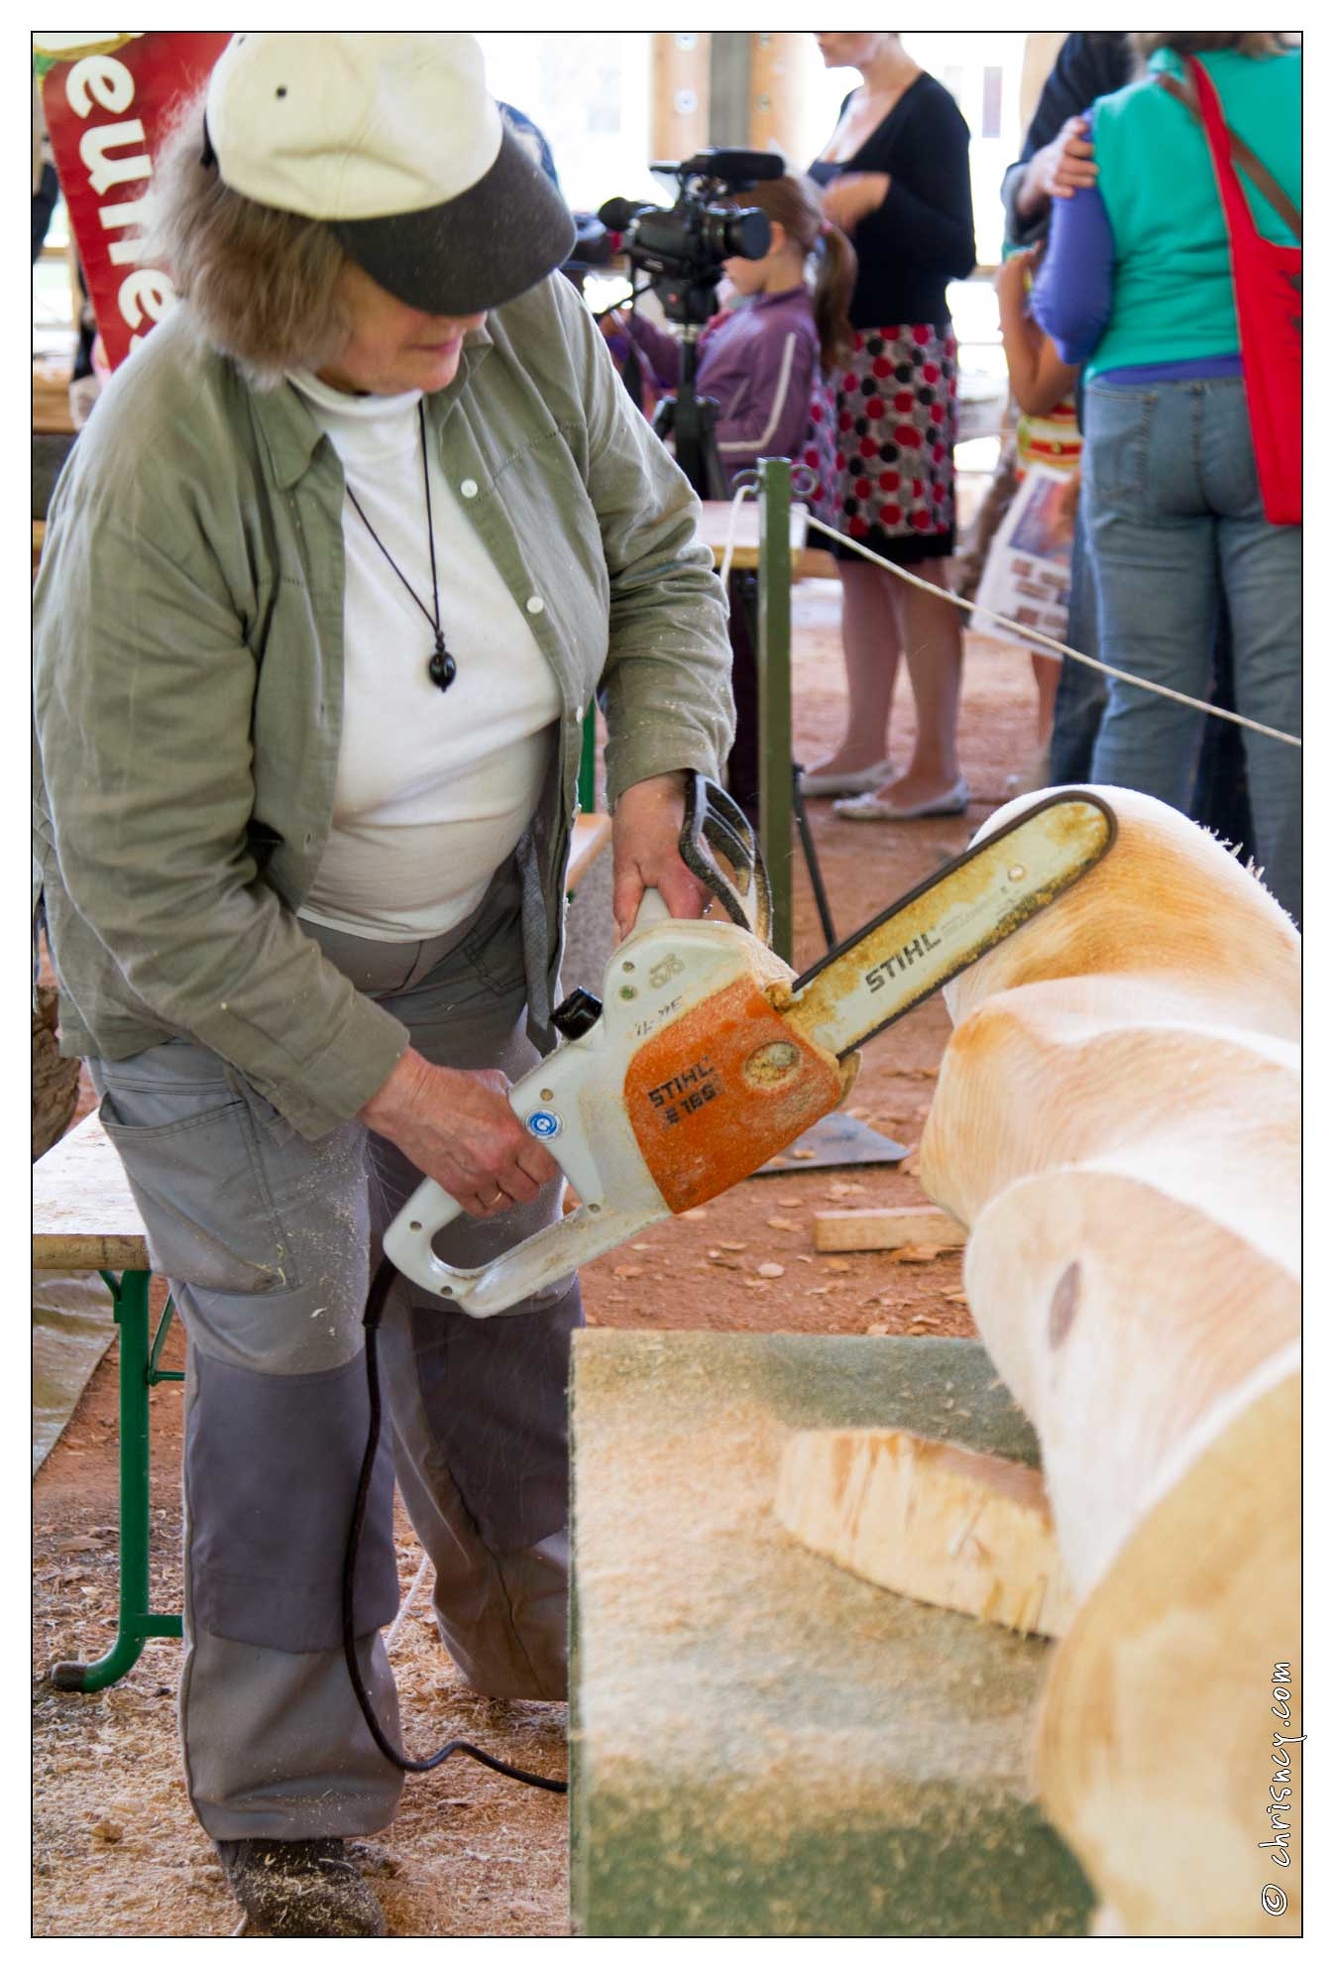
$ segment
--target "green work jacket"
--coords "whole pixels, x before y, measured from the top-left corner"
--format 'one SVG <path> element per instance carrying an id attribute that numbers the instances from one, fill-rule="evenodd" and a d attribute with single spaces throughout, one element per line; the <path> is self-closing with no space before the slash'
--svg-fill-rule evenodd
<path id="1" fill-rule="evenodd" d="M 53 497 L 35 603 L 36 851 L 61 999 L 61 1050 L 118 1059 L 182 1035 L 228 1059 L 308 1139 L 354 1115 L 381 1086 L 409 1042 L 405 1027 L 349 983 L 297 921 L 330 832 L 343 717 L 344 485 L 339 457 L 292 386 L 261 390 L 202 340 L 182 303 L 117 373 L 80 438 Z M 723 592 L 697 534 L 698 504 L 687 482 L 625 395 L 594 322 L 569 284 L 556 275 L 491 315 L 465 346 L 455 382 L 425 400 L 429 441 L 548 659 L 562 694 L 558 744 L 535 818 L 520 846 L 530 1030 L 544 1041 L 562 948 L 565 867 L 584 720 L 604 687 L 608 801 L 643 778 L 692 766 L 716 778 L 733 730 Z"/>

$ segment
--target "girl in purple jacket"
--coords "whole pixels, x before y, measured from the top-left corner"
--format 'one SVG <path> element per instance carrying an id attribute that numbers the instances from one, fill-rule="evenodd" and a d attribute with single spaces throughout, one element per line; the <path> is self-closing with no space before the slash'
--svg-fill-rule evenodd
<path id="1" fill-rule="evenodd" d="M 830 427 L 822 379 L 845 361 L 853 337 L 847 313 L 856 273 L 855 254 L 845 235 L 823 217 L 816 188 L 806 179 L 786 176 L 754 186 L 731 202 L 764 210 L 772 224 L 770 246 L 760 259 L 729 258 L 722 264 L 733 295 L 699 336 L 695 389 L 719 404 L 715 428 L 719 457 L 729 480 L 762 457 L 786 457 L 819 470 L 824 447 L 807 441 Z M 675 335 L 633 314 L 618 323 L 632 337 L 661 391 L 672 391 L 680 381 L 681 345 Z"/>
<path id="2" fill-rule="evenodd" d="M 724 264 L 733 300 L 702 330 L 694 388 L 718 404 L 715 432 L 720 460 L 729 481 L 763 457 L 786 457 L 811 469 L 819 482 L 814 493 L 801 496 L 818 516 L 833 521 L 834 461 L 832 375 L 845 365 L 853 340 L 847 311 L 856 277 L 856 256 L 845 234 L 823 216 L 817 191 L 808 179 L 786 176 L 753 186 L 733 202 L 763 208 L 771 222 L 770 246 L 761 259 L 728 258 Z M 733 573 L 730 580 L 730 630 L 738 733 L 728 762 L 729 790 L 754 823 L 758 821 L 758 716 L 754 626 L 754 575 Z M 680 380 L 680 343 L 673 335 L 633 314 L 618 324 L 632 336 L 660 391 L 674 389 Z"/>

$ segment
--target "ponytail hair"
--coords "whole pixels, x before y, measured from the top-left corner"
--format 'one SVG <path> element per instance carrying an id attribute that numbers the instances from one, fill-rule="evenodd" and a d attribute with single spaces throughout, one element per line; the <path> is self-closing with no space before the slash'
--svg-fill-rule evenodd
<path id="1" fill-rule="evenodd" d="M 813 297 L 813 309 L 820 345 L 821 365 L 826 375 L 845 365 L 852 352 L 854 335 L 848 312 L 857 274 L 856 252 L 846 234 L 834 222 L 825 220 L 819 243 L 819 263 Z"/>
<path id="2" fill-rule="evenodd" d="M 734 195 L 728 202 L 742 206 L 759 208 L 780 225 L 808 257 L 814 255 L 816 261 L 812 303 L 820 350 L 821 369 L 827 374 L 846 363 L 853 347 L 853 331 L 848 315 L 857 269 L 855 250 L 844 232 L 824 218 L 817 188 L 807 176 L 787 175 L 758 183 L 745 192 Z"/>

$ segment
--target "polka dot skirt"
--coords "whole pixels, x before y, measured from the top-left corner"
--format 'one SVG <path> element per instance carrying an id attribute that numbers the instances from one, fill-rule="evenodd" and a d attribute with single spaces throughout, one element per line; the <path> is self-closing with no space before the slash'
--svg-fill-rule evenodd
<path id="1" fill-rule="evenodd" d="M 893 561 L 952 554 L 955 544 L 954 447 L 957 397 L 957 344 L 952 332 L 927 325 L 897 325 L 857 332 L 848 367 L 833 379 L 834 484 L 828 517 L 843 533 Z"/>

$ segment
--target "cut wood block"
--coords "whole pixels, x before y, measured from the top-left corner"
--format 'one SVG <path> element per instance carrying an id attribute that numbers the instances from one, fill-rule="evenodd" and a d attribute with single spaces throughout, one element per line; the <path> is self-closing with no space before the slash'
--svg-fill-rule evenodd
<path id="1" fill-rule="evenodd" d="M 816 1251 L 827 1252 L 886 1250 L 908 1245 L 963 1246 L 967 1238 L 967 1229 L 949 1213 L 933 1206 L 915 1206 L 895 1209 L 864 1209 L 818 1212 L 813 1217 Z"/>
<path id="2" fill-rule="evenodd" d="M 1052 1645 L 875 1588 L 805 1549 L 777 1523 L 772 1507 L 782 1449 L 795 1431 L 910 1425 L 1019 1462 L 1035 1455 L 1035 1444 L 978 1343 L 962 1340 L 596 1330 L 575 1335 L 572 1404 L 571 1910 L 577 1935 L 635 1937 L 1082 1936 L 1093 1908 L 1089 1887 L 1034 1804 L 1030 1736 Z"/>
<path id="3" fill-rule="evenodd" d="M 1029 1466 L 901 1429 L 798 1431 L 786 1445 L 780 1466 L 775 1508 L 779 1520 L 806 1546 L 878 1586 L 1026 1633 L 1060 1636 L 1069 1624 L 1074 1604 L 1060 1559 L 1041 1474 Z"/>

